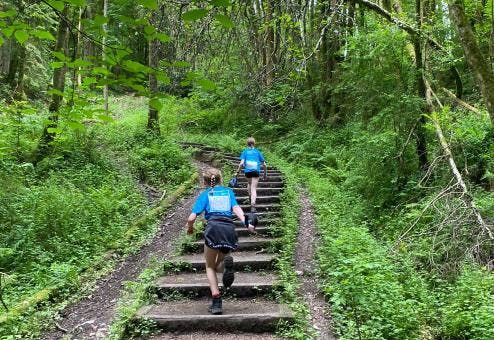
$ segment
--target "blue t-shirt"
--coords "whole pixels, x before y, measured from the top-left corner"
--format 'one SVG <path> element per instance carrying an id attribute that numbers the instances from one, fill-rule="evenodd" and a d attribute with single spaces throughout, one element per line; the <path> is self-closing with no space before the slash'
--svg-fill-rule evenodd
<path id="1" fill-rule="evenodd" d="M 241 160 L 244 160 L 244 173 L 255 172 L 261 173 L 260 172 L 260 167 L 261 163 L 265 162 L 265 160 L 262 154 L 258 149 L 254 148 L 246 148 L 242 153 L 240 157 Z"/>
<path id="2" fill-rule="evenodd" d="M 232 208 L 238 205 L 233 191 L 229 188 L 224 187 L 218 185 L 213 188 L 209 188 L 200 194 L 195 203 L 192 209 L 192 212 L 198 215 L 205 211 L 205 217 L 207 221 L 211 216 L 216 215 L 223 216 L 232 217 Z"/>

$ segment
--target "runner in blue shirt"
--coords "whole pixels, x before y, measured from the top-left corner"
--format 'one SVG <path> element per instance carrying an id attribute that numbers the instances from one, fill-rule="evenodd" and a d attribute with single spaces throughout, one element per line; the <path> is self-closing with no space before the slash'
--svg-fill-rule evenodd
<path id="1" fill-rule="evenodd" d="M 234 193 L 231 189 L 221 185 L 222 181 L 221 171 L 210 167 L 203 175 L 204 185 L 209 187 L 200 194 L 195 203 L 186 224 L 188 234 L 194 234 L 194 223 L 198 215 L 204 212 L 207 223 L 204 234 L 205 242 L 204 250 L 206 266 L 206 272 L 212 296 L 212 303 L 208 310 L 213 314 L 222 314 L 222 301 L 218 285 L 217 272 L 223 272 L 223 276 L 222 281 L 225 288 L 229 288 L 232 284 L 234 280 L 233 259 L 229 252 L 238 247 L 238 243 L 232 212 L 245 224 L 245 217 L 243 212 L 237 203 Z M 249 223 L 248 228 L 250 232 L 254 232 L 254 227 Z"/>
<path id="2" fill-rule="evenodd" d="M 247 188 L 251 206 L 251 212 L 256 212 L 257 184 L 258 186 L 261 163 L 264 171 L 263 180 L 266 180 L 267 176 L 267 168 L 266 163 L 264 157 L 260 151 L 255 148 L 255 140 L 252 136 L 247 139 L 247 144 L 248 148 L 243 151 L 240 157 L 240 162 L 236 172 L 236 176 L 244 166 L 244 173 L 247 179 L 248 183 Z"/>

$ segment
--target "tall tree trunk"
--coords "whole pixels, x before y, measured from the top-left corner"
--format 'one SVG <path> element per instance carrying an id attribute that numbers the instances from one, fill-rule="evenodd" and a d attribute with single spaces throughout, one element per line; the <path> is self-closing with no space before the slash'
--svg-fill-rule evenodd
<path id="1" fill-rule="evenodd" d="M 103 28 L 102 49 L 102 60 L 106 68 L 106 36 L 108 32 L 107 25 L 106 23 L 103 24 Z M 108 99 L 108 84 L 105 83 L 103 87 L 103 91 L 104 107 L 105 112 L 108 113 L 109 108 Z M 103 0 L 103 15 L 106 19 L 107 16 L 108 6 L 108 0 Z M 106 74 L 104 77 L 106 81 Z"/>
<path id="2" fill-rule="evenodd" d="M 452 0 L 449 5 L 449 7 L 451 18 L 457 29 L 459 38 L 467 61 L 472 70 L 489 113 L 491 121 L 491 125 L 494 126 L 494 77 L 490 70 L 489 64 L 482 54 L 466 15 L 464 9 L 463 5 L 461 0 Z"/>
<path id="3" fill-rule="evenodd" d="M 426 87 L 424 75 L 423 45 L 420 35 L 413 37 L 414 53 L 415 53 L 416 75 L 417 93 L 419 97 L 423 99 L 423 103 L 422 107 L 425 107 L 426 99 Z M 420 170 L 426 171 L 429 168 L 427 151 L 426 130 L 425 126 L 426 122 L 425 116 L 421 114 L 416 132 L 417 152 Z M 423 19 L 422 5 L 421 0 L 416 0 L 416 21 L 417 29 L 421 30 Z"/>
<path id="4" fill-rule="evenodd" d="M 274 54 L 274 47 L 275 41 L 273 24 L 272 20 L 273 8 L 271 1 L 273 0 L 266 0 L 265 11 L 265 20 L 264 24 L 266 25 L 265 50 L 265 67 L 266 73 L 265 84 L 267 87 L 271 86 L 274 80 L 275 65 Z"/>
<path id="5" fill-rule="evenodd" d="M 45 126 L 39 143 L 36 157 L 36 161 L 41 160 L 51 149 L 50 143 L 54 140 L 56 133 L 50 130 L 58 126 L 58 112 L 60 108 L 63 96 L 57 93 L 53 93 L 49 109 L 50 115 L 48 119 L 49 123 Z M 68 53 L 67 49 L 68 35 L 68 25 L 64 19 L 60 19 L 57 35 L 57 39 L 55 49 L 55 51 L 64 53 L 66 56 Z M 65 77 L 67 70 L 67 66 L 65 65 L 62 67 L 54 70 L 53 79 L 53 89 L 63 93 L 65 86 Z M 68 18 L 69 6 L 65 5 L 62 15 L 63 18 Z"/>
<path id="6" fill-rule="evenodd" d="M 155 106 L 151 105 L 152 101 L 155 97 L 158 92 L 158 84 L 156 76 L 153 72 L 149 72 L 149 84 L 150 102 L 149 106 L 147 127 L 153 134 L 159 135 L 160 132 L 158 111 Z M 151 40 L 149 43 L 148 58 L 148 66 L 154 70 L 156 70 L 158 65 L 159 41 L 155 40 Z"/>

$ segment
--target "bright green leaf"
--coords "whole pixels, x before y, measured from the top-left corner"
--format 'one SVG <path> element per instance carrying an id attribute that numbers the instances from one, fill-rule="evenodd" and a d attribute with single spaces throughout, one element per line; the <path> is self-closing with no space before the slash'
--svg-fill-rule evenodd
<path id="1" fill-rule="evenodd" d="M 0 11 L 0 18 L 12 17 L 16 15 L 17 13 L 15 9 L 9 9 L 11 10 L 4 11 Z"/>
<path id="2" fill-rule="evenodd" d="M 107 76 L 111 74 L 112 73 L 105 68 L 103 67 L 96 67 L 92 70 L 92 74 L 99 75 L 105 75 Z"/>
<path id="3" fill-rule="evenodd" d="M 150 35 L 154 34 L 156 31 L 155 27 L 150 25 L 148 25 L 144 27 L 144 30 L 145 34 Z"/>
<path id="4" fill-rule="evenodd" d="M 47 132 L 53 134 L 58 134 L 62 133 L 62 129 L 58 128 L 49 127 L 51 128 L 47 128 Z"/>
<path id="5" fill-rule="evenodd" d="M 175 67 L 182 67 L 186 68 L 191 67 L 191 64 L 189 62 L 185 61 L 177 61 L 173 62 L 172 66 Z"/>
<path id="6" fill-rule="evenodd" d="M 81 124 L 83 123 L 72 121 L 68 121 L 67 124 L 72 130 L 79 131 L 84 131 L 85 129 L 85 125 Z"/>
<path id="7" fill-rule="evenodd" d="M 98 115 L 97 118 L 103 122 L 107 122 L 109 123 L 114 121 L 114 120 L 111 116 L 104 114 L 100 114 L 102 115 Z"/>
<path id="8" fill-rule="evenodd" d="M 150 98 L 149 104 L 153 109 L 158 110 L 158 111 L 162 109 L 163 105 L 160 100 L 156 98 L 152 98 L 151 100 Z"/>
<path id="9" fill-rule="evenodd" d="M 0 37 L 0 48 L 4 43 L 5 41 L 2 37 L 1 35 Z"/>
<path id="10" fill-rule="evenodd" d="M 93 23 L 98 26 L 101 26 L 107 23 L 108 23 L 109 20 L 108 17 L 103 16 L 99 15 L 96 15 L 94 19 L 93 18 Z"/>
<path id="11" fill-rule="evenodd" d="M 97 79 L 93 77 L 85 77 L 83 80 L 83 85 L 88 86 L 92 84 L 93 84 L 97 83 Z"/>
<path id="12" fill-rule="evenodd" d="M 171 82 L 171 80 L 166 74 L 162 73 L 157 73 L 156 76 L 157 80 L 166 85 L 170 84 Z"/>
<path id="13" fill-rule="evenodd" d="M 216 14 L 214 17 L 220 24 L 226 28 L 233 28 L 235 25 L 231 19 L 230 20 L 229 16 L 221 14 Z"/>
<path id="14" fill-rule="evenodd" d="M 63 52 L 55 51 L 51 53 L 59 60 L 62 61 L 66 61 L 67 59 L 67 58 Z"/>
<path id="15" fill-rule="evenodd" d="M 50 32 L 42 30 L 34 30 L 32 33 L 32 35 L 40 39 L 50 40 L 55 41 L 55 39 L 53 35 Z"/>
<path id="16" fill-rule="evenodd" d="M 213 6 L 218 7 L 227 7 L 231 5 L 230 0 L 211 0 L 210 2 Z"/>
<path id="17" fill-rule="evenodd" d="M 69 65 L 67 66 L 76 68 L 79 67 L 88 67 L 93 65 L 91 62 L 84 60 L 80 58 L 77 59 L 70 63 L 67 64 Z"/>
<path id="18" fill-rule="evenodd" d="M 54 8 L 59 11 L 63 11 L 64 7 L 64 3 L 62 1 L 54 0 L 48 0 L 47 3 Z"/>
<path id="19" fill-rule="evenodd" d="M 67 3 L 69 3 L 73 5 L 81 7 L 86 5 L 86 1 L 84 0 L 63 0 Z"/>
<path id="20" fill-rule="evenodd" d="M 11 26 L 3 29 L 2 28 L 2 33 L 8 38 L 10 38 L 13 33 L 15 29 L 15 28 Z"/>
<path id="21" fill-rule="evenodd" d="M 156 0 L 138 0 L 138 3 L 144 7 L 148 9 L 154 10 L 158 9 L 158 4 Z"/>
<path id="22" fill-rule="evenodd" d="M 204 90 L 209 91 L 216 89 L 216 84 L 213 82 L 207 79 L 198 79 L 197 82 Z"/>
<path id="23" fill-rule="evenodd" d="M 200 19 L 204 17 L 208 14 L 208 10 L 204 9 L 193 9 L 191 10 L 186 12 L 182 14 L 182 19 L 185 21 L 194 21 Z"/>
<path id="24" fill-rule="evenodd" d="M 28 39 L 29 38 L 29 34 L 26 31 L 22 30 L 18 30 L 16 31 L 15 31 L 14 35 L 16 39 L 20 44 L 24 44 Z"/>
<path id="25" fill-rule="evenodd" d="M 170 36 L 164 33 L 156 33 L 155 35 L 156 39 L 157 39 L 161 42 L 166 43 L 171 41 L 171 40 Z"/>
<path id="26" fill-rule="evenodd" d="M 63 67 L 65 63 L 63 62 L 54 62 L 50 63 L 51 68 L 53 69 L 57 69 Z"/>

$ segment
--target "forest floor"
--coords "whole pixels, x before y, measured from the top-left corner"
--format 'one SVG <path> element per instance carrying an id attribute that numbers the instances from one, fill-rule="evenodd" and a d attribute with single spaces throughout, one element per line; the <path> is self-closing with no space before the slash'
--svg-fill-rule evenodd
<path id="1" fill-rule="evenodd" d="M 68 307 L 61 312 L 56 324 L 58 328 L 47 332 L 40 337 L 44 339 L 58 339 L 65 337 L 75 340 L 82 339 L 102 339 L 108 336 L 110 326 L 114 318 L 117 307 L 117 303 L 122 294 L 126 281 L 135 280 L 148 265 L 152 259 L 159 261 L 172 256 L 175 245 L 174 241 L 178 238 L 188 216 L 197 193 L 195 192 L 178 200 L 175 204 L 160 221 L 159 228 L 150 242 L 145 245 L 136 253 L 128 257 L 118 264 L 115 270 L 97 282 L 92 292 L 78 302 Z M 149 186 L 141 185 L 150 201 L 156 198 Z M 206 164 L 195 162 L 196 168 L 200 171 Z"/>

